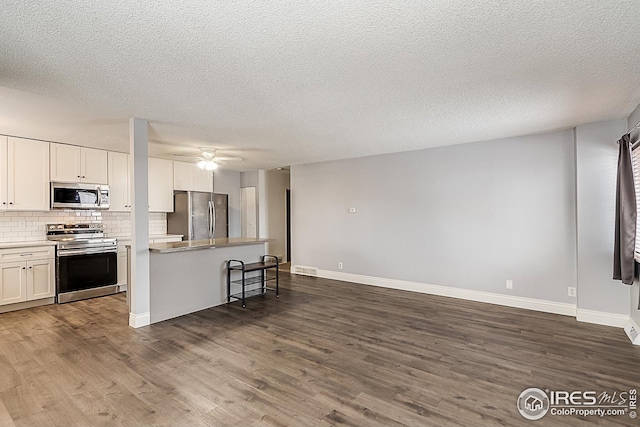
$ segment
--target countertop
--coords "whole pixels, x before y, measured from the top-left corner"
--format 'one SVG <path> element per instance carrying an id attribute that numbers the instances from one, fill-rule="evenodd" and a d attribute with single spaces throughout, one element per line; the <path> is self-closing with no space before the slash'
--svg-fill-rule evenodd
<path id="1" fill-rule="evenodd" d="M 160 243 L 150 244 L 149 247 L 150 252 L 164 253 L 179 252 L 183 251 L 216 248 L 232 246 L 238 246 L 265 243 L 273 240 L 272 239 L 258 238 L 219 238 L 217 239 L 198 240 L 164 243 Z"/>
<path id="2" fill-rule="evenodd" d="M 45 246 L 54 246 L 57 244 L 54 241 L 40 240 L 41 241 L 22 242 L 0 243 L 0 249 L 6 249 L 26 247 Z"/>

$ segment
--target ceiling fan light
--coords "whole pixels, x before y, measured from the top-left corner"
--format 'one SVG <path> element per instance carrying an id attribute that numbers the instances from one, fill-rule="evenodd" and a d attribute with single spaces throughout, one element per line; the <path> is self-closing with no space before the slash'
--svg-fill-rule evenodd
<path id="1" fill-rule="evenodd" d="M 198 162 L 197 165 L 200 169 L 205 169 L 207 162 L 204 160 L 202 160 Z"/>
<path id="2" fill-rule="evenodd" d="M 206 161 L 205 168 L 206 170 L 211 171 L 217 169 L 218 165 L 216 162 L 209 160 L 210 161 Z"/>

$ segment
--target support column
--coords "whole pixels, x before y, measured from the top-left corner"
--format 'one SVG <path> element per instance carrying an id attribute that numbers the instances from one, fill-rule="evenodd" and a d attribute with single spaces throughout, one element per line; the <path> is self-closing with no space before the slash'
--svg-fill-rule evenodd
<path id="1" fill-rule="evenodd" d="M 131 304 L 129 319 L 129 325 L 134 328 L 150 325 L 150 291 L 149 268 L 149 228 L 148 195 L 148 125 L 145 119 L 131 118 L 129 122 L 130 142 L 130 157 L 129 161 L 131 208 L 131 279 L 132 283 L 128 284 L 128 292 L 131 292 L 130 299 Z"/>

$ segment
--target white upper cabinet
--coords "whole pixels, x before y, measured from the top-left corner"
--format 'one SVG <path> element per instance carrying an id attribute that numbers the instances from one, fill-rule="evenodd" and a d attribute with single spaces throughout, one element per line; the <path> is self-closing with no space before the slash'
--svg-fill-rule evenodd
<path id="1" fill-rule="evenodd" d="M 8 140 L 7 136 L 0 135 L 0 209 L 5 211 L 8 207 L 8 166 Z"/>
<path id="2" fill-rule="evenodd" d="M 118 211 L 123 212 L 130 211 L 131 207 L 129 185 L 129 155 L 124 153 L 108 152 L 108 180 L 110 192 L 110 211 Z"/>
<path id="3" fill-rule="evenodd" d="M 148 186 L 149 202 L 148 204 L 150 212 L 173 212 L 173 161 L 153 158 L 148 158 Z M 108 171 L 110 194 L 110 211 L 122 211 L 126 212 L 131 210 L 129 163 L 130 155 L 122 153 L 109 152 Z"/>
<path id="4" fill-rule="evenodd" d="M 107 151 L 55 143 L 51 143 L 50 168 L 50 177 L 51 181 L 62 182 L 83 182 L 97 184 L 107 184 L 108 180 L 107 165 Z"/>
<path id="5" fill-rule="evenodd" d="M 213 172 L 201 169 L 194 163 L 174 161 L 174 189 L 182 191 L 190 191 L 213 192 Z"/>
<path id="6" fill-rule="evenodd" d="M 148 174 L 149 180 L 148 182 L 149 206 L 149 212 L 173 212 L 173 189 L 174 179 L 173 162 L 169 160 L 149 158 Z"/>
<path id="7" fill-rule="evenodd" d="M 70 182 L 80 182 L 82 177 L 81 166 L 81 147 L 52 143 L 50 145 L 50 175 L 51 181 Z"/>
<path id="8" fill-rule="evenodd" d="M 38 211 L 49 210 L 50 193 L 49 186 L 49 143 L 40 141 L 9 137 L 0 137 L 0 209 L 9 210 Z"/>
<path id="9" fill-rule="evenodd" d="M 86 148 L 81 148 L 81 162 L 82 182 L 101 184 L 108 184 L 108 151 Z"/>

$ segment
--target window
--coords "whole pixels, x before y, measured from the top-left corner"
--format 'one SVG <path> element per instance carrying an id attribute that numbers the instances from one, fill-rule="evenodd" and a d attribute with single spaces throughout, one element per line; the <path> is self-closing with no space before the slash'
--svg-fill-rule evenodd
<path id="1" fill-rule="evenodd" d="M 640 256 L 640 144 L 637 144 L 632 150 L 632 165 L 637 208 L 636 231 L 635 250 L 637 260 Z"/>

